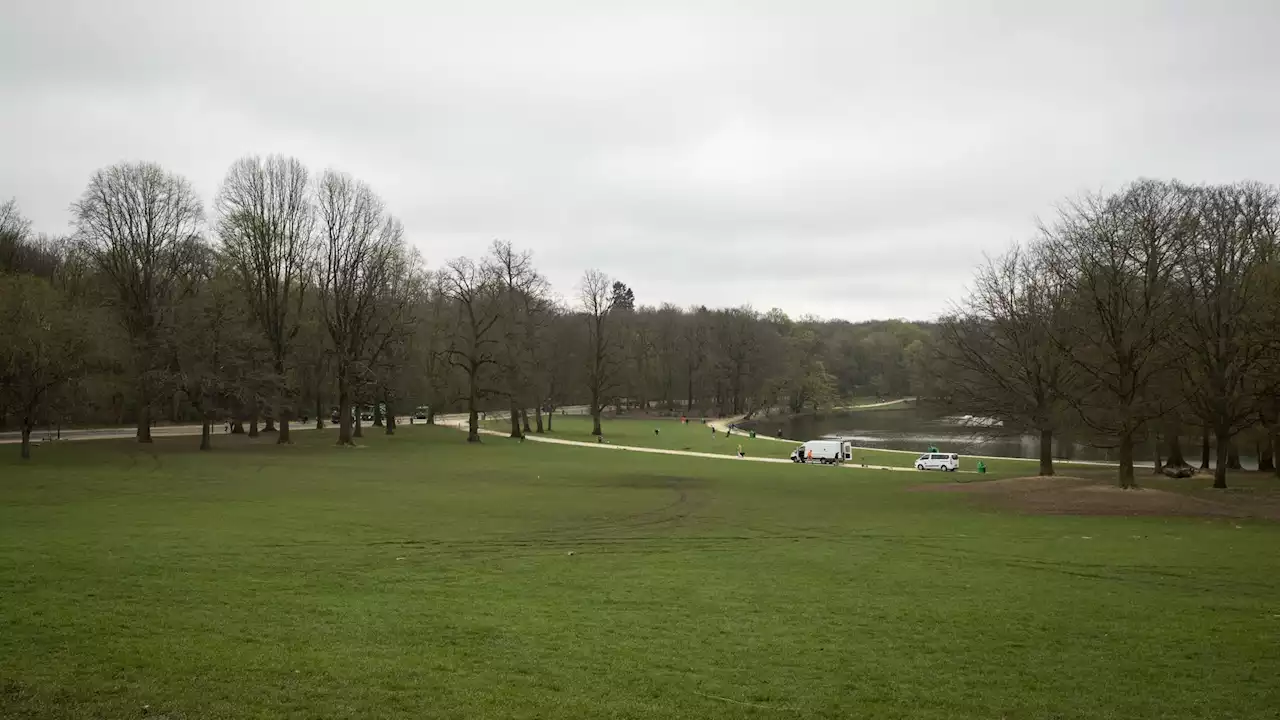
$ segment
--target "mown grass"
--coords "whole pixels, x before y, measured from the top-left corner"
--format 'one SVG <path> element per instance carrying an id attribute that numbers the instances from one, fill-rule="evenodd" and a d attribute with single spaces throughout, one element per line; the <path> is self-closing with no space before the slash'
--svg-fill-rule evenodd
<path id="1" fill-rule="evenodd" d="M 0 457 L 0 716 L 46 718 L 554 717 L 559 718 L 1271 718 L 1280 703 L 1279 665 L 1280 528 L 1273 524 L 1199 519 L 1032 517 L 984 512 L 950 494 L 910 492 L 903 475 L 612 452 L 491 439 L 469 447 L 455 431 L 416 426 L 390 438 L 370 434 L 363 449 L 335 449 L 329 433 L 299 433 L 292 448 L 225 438 L 217 452 L 197 453 L 194 438 L 163 439 L 150 448 L 112 441 L 40 447 L 32 464 Z"/>

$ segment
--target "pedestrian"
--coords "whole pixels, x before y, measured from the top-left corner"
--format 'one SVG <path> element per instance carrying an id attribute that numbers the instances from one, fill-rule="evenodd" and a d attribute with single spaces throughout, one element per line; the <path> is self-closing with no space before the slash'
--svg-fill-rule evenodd
<path id="1" fill-rule="evenodd" d="M 776 437 L 779 439 L 783 438 L 782 437 L 782 429 L 778 428 L 776 432 Z"/>
<path id="2" fill-rule="evenodd" d="M 738 445 L 738 457 L 740 458 L 744 458 L 745 454 L 742 445 L 740 445 L 742 444 Z"/>
<path id="3" fill-rule="evenodd" d="M 658 436 L 660 432 L 659 428 L 656 428 L 655 426 L 654 431 L 655 436 Z"/>

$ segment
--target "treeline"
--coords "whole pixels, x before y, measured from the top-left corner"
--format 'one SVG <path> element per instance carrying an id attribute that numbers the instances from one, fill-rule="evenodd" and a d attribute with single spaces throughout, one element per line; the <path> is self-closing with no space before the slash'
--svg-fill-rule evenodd
<path id="1" fill-rule="evenodd" d="M 931 370 L 921 376 L 936 379 L 923 393 L 1005 421 L 1006 426 L 1040 436 L 1040 473 L 1053 474 L 1051 442 L 1060 428 L 1082 425 L 1092 431 L 1096 444 L 1118 448 L 1120 487 L 1134 487 L 1134 447 L 1145 438 L 1154 439 L 1156 471 L 1176 476 L 1191 474 L 1179 440 L 1186 434 L 1203 437 L 1201 467 L 1209 467 L 1210 446 L 1214 449 L 1214 487 L 1226 488 L 1226 470 L 1239 467 L 1238 444 L 1256 444 L 1260 470 L 1273 470 L 1277 440 L 1280 382 L 1280 248 L 1280 189 L 1265 184 L 1195 185 L 1142 179 L 1113 194 L 1090 194 L 1065 203 L 1054 221 L 1042 225 L 1038 237 L 991 262 L 977 273 L 970 295 L 940 324 L 938 341 L 928 355 Z"/>
<path id="2" fill-rule="evenodd" d="M 36 234 L 13 200 L 0 208 L 0 426 L 21 429 L 23 458 L 34 428 L 65 423 L 135 423 L 138 441 L 148 443 L 156 420 L 202 422 L 201 449 L 213 447 L 213 428 L 226 421 L 234 432 L 277 433 L 278 443 L 289 443 L 291 423 L 305 419 L 320 428 L 336 415 L 338 443 L 349 444 L 363 432 L 360 408 L 370 409 L 373 423 L 393 434 L 397 417 L 425 405 L 429 423 L 441 411 L 465 411 L 470 417 L 469 440 L 479 441 L 479 416 L 485 409 L 510 409 L 512 435 L 550 430 L 554 407 L 588 404 L 597 426 L 606 407 L 707 414 L 818 410 L 855 396 L 914 394 L 932 328 L 896 320 L 855 324 L 738 308 L 643 306 L 625 284 L 591 269 L 566 298 L 555 294 L 528 253 L 496 241 L 483 258 L 459 257 L 430 270 L 406 241 L 403 227 L 369 186 L 339 171 L 314 173 L 294 158 L 249 156 L 233 164 L 207 208 L 186 179 L 151 163 L 125 163 L 97 171 L 71 209 L 72 233 L 64 238 Z"/>

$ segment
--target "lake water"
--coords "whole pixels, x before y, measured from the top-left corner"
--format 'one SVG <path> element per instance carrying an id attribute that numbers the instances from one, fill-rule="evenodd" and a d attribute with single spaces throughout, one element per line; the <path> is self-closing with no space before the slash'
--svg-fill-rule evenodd
<path id="1" fill-rule="evenodd" d="M 780 428 L 784 437 L 800 440 L 823 438 L 849 439 L 855 446 L 924 452 L 932 445 L 942 451 L 972 456 L 979 455 L 1002 457 L 1039 458 L 1039 437 L 1008 432 L 1001 427 L 983 426 L 981 419 L 968 420 L 927 407 L 910 406 L 830 413 L 817 417 L 811 415 L 757 420 L 752 427 L 762 434 L 775 435 Z M 1117 449 L 1097 447 L 1064 434 L 1054 439 L 1054 459 L 1108 462 L 1116 462 Z M 1189 464 L 1199 465 L 1200 439 L 1183 438 L 1183 451 Z M 1146 439 L 1142 437 L 1135 447 L 1135 462 L 1150 464 L 1153 453 Z M 1256 468 L 1256 457 L 1242 452 L 1242 464 L 1247 468 Z"/>

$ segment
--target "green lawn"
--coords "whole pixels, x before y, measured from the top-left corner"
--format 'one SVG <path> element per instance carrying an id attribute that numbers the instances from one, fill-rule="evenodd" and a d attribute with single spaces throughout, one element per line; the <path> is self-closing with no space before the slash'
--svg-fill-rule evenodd
<path id="1" fill-rule="evenodd" d="M 686 426 L 677 419 L 663 418 L 622 418 L 604 419 L 603 428 L 605 441 L 614 444 L 735 455 L 740 444 L 748 456 L 786 458 L 802 441 L 784 442 L 761 437 L 751 439 L 747 433 L 735 430 L 729 438 L 722 432 L 712 433 L 710 427 L 692 419 Z M 854 452 L 853 464 L 860 464 L 911 468 L 920 454 L 876 449 L 859 449 Z M 555 416 L 551 437 L 595 443 L 590 418 L 581 416 Z M 984 459 L 988 473 L 998 476 L 1034 475 L 1038 470 L 1038 460 L 1011 459 Z M 1109 474 L 1115 472 L 1104 466 L 1056 462 L 1062 471 L 1088 475 Z M 960 470 L 975 471 L 978 459 L 961 455 Z M 504 431 L 509 430 L 509 422 L 491 421 L 486 424 L 490 429 Z"/>
<path id="2" fill-rule="evenodd" d="M 953 494 L 910 492 L 918 476 L 601 451 L 490 438 L 469 447 L 457 431 L 414 426 L 391 438 L 372 434 L 361 449 L 333 448 L 331 433 L 298 433 L 293 448 L 221 437 L 214 453 L 197 453 L 196 438 L 161 439 L 150 449 L 115 440 L 37 448 L 35 461 L 21 466 L 11 445 L 0 451 L 0 717 L 65 718 L 938 718 L 1264 718 L 1280 708 L 1280 525 L 1201 519 L 1042 517 L 988 512 Z M 921 474 L 918 481 L 950 482 L 949 476 Z"/>

